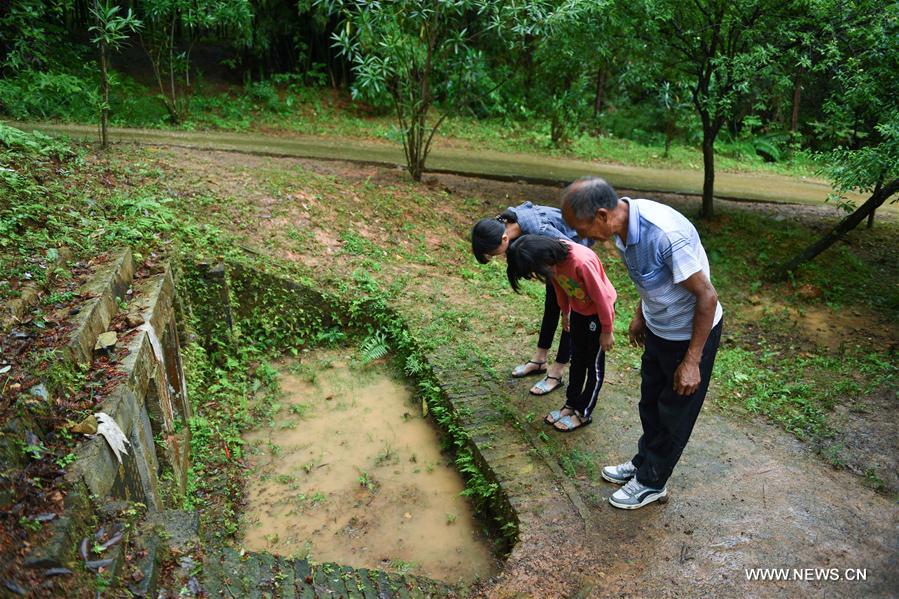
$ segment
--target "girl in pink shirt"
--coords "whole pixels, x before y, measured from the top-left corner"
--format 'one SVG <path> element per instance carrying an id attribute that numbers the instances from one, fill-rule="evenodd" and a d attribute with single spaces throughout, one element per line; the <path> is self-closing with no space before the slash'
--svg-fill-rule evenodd
<path id="1" fill-rule="evenodd" d="M 597 255 L 590 249 L 567 241 L 535 235 L 523 235 L 513 242 L 507 250 L 507 276 L 514 291 L 519 292 L 519 280 L 533 278 L 552 282 L 561 308 L 564 327 L 571 332 L 572 352 L 565 406 L 550 412 L 544 421 L 563 432 L 570 432 L 592 422 L 592 413 L 604 380 L 605 352 L 613 348 L 614 303 L 617 295 Z"/>

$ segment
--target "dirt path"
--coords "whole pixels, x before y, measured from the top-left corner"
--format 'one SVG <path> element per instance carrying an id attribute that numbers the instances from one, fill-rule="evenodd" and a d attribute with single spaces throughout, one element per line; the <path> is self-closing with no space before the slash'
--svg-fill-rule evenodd
<path id="1" fill-rule="evenodd" d="M 798 442 L 772 427 L 752 422 L 735 422 L 707 404 L 686 451 L 669 484 L 670 502 L 634 512 L 615 511 L 606 500 L 617 487 L 605 482 L 578 481 L 578 492 L 589 509 L 588 533 L 566 543 L 576 550 L 572 562 L 557 560 L 558 547 L 545 547 L 540 541 L 520 550 L 538 565 L 556 559 L 558 576 L 572 584 L 563 591 L 584 596 L 664 597 L 891 596 L 899 586 L 897 571 L 899 511 L 892 501 L 860 485 L 854 474 L 834 470 L 808 454 Z M 616 463 L 632 457 L 640 430 L 637 409 L 639 378 L 637 371 L 611 372 L 593 426 L 561 440 L 568 447 L 590 447 L 605 455 L 607 462 Z M 836 568 L 842 576 L 847 568 L 866 569 L 867 582 L 823 581 L 749 582 L 745 568 Z M 506 579 L 486 594 L 529 594 L 527 568 L 517 568 L 506 572 Z M 521 384 L 517 396 L 526 397 L 526 384 Z"/>
<path id="2" fill-rule="evenodd" d="M 701 194 L 703 175 L 701 170 L 668 170 L 594 162 L 574 159 L 483 151 L 437 146 L 431 152 L 428 163 L 429 172 L 461 174 L 514 181 L 548 184 L 561 184 L 585 175 L 598 175 L 606 178 L 616 187 L 651 192 Z M 112 128 L 109 133 L 112 143 L 131 142 L 196 148 L 229 150 L 277 156 L 343 160 L 382 165 L 399 165 L 403 163 L 402 149 L 398 145 L 340 138 L 320 138 L 308 136 L 278 137 L 249 133 L 197 132 Z M 831 189 L 829 183 L 821 179 L 757 173 L 734 173 L 718 172 L 715 183 L 716 197 L 745 200 L 821 206 Z M 48 134 L 62 134 L 77 138 L 92 140 L 96 138 L 96 128 L 91 126 L 9 122 L 14 126 L 29 130 L 37 129 Z M 890 204 L 881 208 L 881 212 L 899 214 L 899 204 Z M 860 194 L 850 194 L 850 200 L 865 200 Z"/>

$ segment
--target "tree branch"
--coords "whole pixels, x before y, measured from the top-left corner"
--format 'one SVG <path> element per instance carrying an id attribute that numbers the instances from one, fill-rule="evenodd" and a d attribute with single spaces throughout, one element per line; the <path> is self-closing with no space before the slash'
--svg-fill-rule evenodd
<path id="1" fill-rule="evenodd" d="M 868 215 L 872 213 L 891 196 L 899 192 L 899 178 L 897 178 L 876 190 L 865 203 L 851 214 L 845 218 L 832 229 L 818 240 L 810 245 L 797 255 L 776 269 L 771 278 L 775 280 L 783 280 L 800 266 L 814 258 L 834 244 L 859 225 Z"/>

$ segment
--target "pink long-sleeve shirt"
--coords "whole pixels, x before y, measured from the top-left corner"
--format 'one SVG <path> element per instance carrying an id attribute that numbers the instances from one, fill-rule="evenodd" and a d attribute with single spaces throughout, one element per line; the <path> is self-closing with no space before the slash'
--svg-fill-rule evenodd
<path id="1" fill-rule="evenodd" d="M 601 325 L 601 332 L 608 333 L 613 331 L 614 317 L 614 303 L 617 297 L 617 292 L 605 273 L 602 263 L 594 251 L 584 246 L 562 240 L 569 248 L 569 255 L 565 260 L 555 266 L 555 273 L 552 280 L 562 314 L 567 314 L 572 310 L 583 315 L 597 315 Z"/>

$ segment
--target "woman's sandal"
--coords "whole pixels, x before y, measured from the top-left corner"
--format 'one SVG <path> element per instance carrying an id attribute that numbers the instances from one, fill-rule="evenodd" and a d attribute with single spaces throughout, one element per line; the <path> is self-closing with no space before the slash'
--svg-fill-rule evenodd
<path id="1" fill-rule="evenodd" d="M 562 416 L 559 420 L 556 420 L 553 426 L 558 432 L 569 433 L 586 426 L 592 422 L 592 418 L 583 418 L 575 414 Z M 577 417 L 577 422 L 573 419 Z"/>
<path id="2" fill-rule="evenodd" d="M 536 374 L 541 374 L 546 372 L 546 361 L 539 362 L 530 360 L 524 364 L 516 366 L 511 375 L 515 378 L 520 378 Z M 534 364 L 538 366 L 538 368 L 531 370 L 526 370 L 529 364 Z"/>
<path id="3" fill-rule="evenodd" d="M 567 406 L 563 406 L 563 408 L 556 410 L 551 411 L 544 419 L 544 423 L 548 425 L 553 425 L 557 422 L 563 418 L 567 417 L 574 414 L 575 410 L 572 408 Z M 563 412 L 569 412 L 564 414 Z"/>
<path id="4" fill-rule="evenodd" d="M 548 375 L 546 377 L 534 385 L 530 392 L 533 395 L 540 396 L 545 395 L 563 386 L 563 376 L 556 377 Z M 548 386 L 548 381 L 551 379 L 557 382 L 551 387 Z M 534 389 L 539 389 L 539 392 L 535 392 Z"/>

